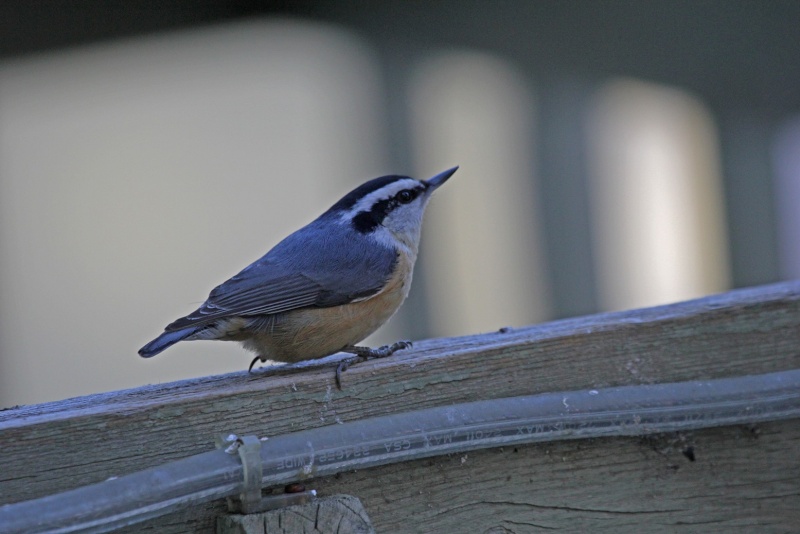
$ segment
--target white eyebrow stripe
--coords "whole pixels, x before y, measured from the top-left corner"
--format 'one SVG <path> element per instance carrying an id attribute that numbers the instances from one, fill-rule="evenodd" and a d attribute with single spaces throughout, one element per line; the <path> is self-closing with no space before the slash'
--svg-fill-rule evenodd
<path id="1" fill-rule="evenodd" d="M 361 212 L 369 212 L 378 201 L 391 198 L 403 189 L 413 189 L 418 187 L 422 184 L 417 180 L 409 178 L 404 178 L 393 182 L 381 188 L 370 193 L 361 199 L 349 210 L 342 215 L 341 219 L 348 222 L 357 214 Z"/>

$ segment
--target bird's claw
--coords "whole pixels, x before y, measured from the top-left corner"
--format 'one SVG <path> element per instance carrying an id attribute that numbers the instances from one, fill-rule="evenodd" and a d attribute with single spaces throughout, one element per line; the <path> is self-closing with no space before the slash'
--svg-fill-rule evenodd
<path id="1" fill-rule="evenodd" d="M 360 356 L 356 356 L 342 360 L 337 367 L 335 379 L 336 383 L 337 389 L 342 390 L 342 385 L 341 374 L 348 369 L 350 365 L 364 360 L 367 358 Z"/>
<path id="2" fill-rule="evenodd" d="M 399 341 L 389 345 L 385 345 L 374 350 L 374 354 L 371 355 L 371 357 L 376 358 L 380 358 L 387 357 L 399 350 L 407 349 L 412 347 L 412 343 L 409 341 Z"/>
<path id="3" fill-rule="evenodd" d="M 346 348 L 345 351 L 350 352 L 357 355 L 353 357 L 341 360 L 336 370 L 336 384 L 338 389 L 342 390 L 341 374 L 348 369 L 350 365 L 371 359 L 384 358 L 390 356 L 399 350 L 407 349 L 412 347 L 412 342 L 403 340 L 394 343 L 390 345 L 385 345 L 378 348 L 361 347 L 355 346 Z"/>
<path id="4" fill-rule="evenodd" d="M 257 361 L 261 360 L 261 358 L 260 356 L 256 356 L 251 362 L 248 368 L 248 372 L 249 374 L 252 370 Z"/>

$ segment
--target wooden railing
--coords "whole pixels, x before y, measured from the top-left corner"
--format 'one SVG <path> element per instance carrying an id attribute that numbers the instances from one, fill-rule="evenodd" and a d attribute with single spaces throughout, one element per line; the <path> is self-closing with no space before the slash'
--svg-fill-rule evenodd
<path id="1" fill-rule="evenodd" d="M 344 390 L 336 390 L 332 365 L 297 370 L 276 368 L 216 376 L 0 411 L 0 504 L 22 501 L 86 485 L 212 449 L 214 436 L 223 431 L 269 436 L 376 416 L 456 403 L 556 391 L 739 376 L 800 368 L 800 283 L 793 282 L 742 290 L 669 306 L 598 315 L 467 337 L 424 341 L 387 359 L 358 364 L 343 374 Z M 311 484 L 321 495 L 350 494 L 361 500 L 377 532 L 505 532 L 555 528 L 569 531 L 650 532 L 685 527 L 699 531 L 792 531 L 800 524 L 800 425 L 796 419 L 744 427 L 726 427 L 642 438 L 608 438 L 499 448 L 390 465 L 314 480 Z M 126 532 L 214 532 L 216 517 L 227 513 L 224 501 L 201 505 L 122 530 Z"/>

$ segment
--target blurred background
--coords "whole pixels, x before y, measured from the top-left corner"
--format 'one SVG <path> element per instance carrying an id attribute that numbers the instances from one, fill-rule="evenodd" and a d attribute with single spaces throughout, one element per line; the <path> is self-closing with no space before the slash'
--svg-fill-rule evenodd
<path id="1" fill-rule="evenodd" d="M 251 357 L 235 343 L 181 343 L 153 360 L 141 360 L 135 352 L 174 319 L 193 310 L 215 287 L 364 180 L 387 173 L 427 178 L 457 163 L 462 168 L 437 195 L 428 210 L 421 253 L 409 302 L 370 343 L 475 333 L 601 311 L 655 305 L 800 276 L 800 2 L 792 1 L 440 1 L 62 1 L 6 0 L 0 4 L 0 407 L 245 369 Z"/>

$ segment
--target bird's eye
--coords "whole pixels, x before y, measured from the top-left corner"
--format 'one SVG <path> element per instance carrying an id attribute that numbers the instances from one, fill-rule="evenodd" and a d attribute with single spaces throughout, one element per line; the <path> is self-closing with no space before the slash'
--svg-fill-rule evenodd
<path id="1" fill-rule="evenodd" d="M 396 196 L 397 200 L 402 203 L 405 204 L 409 203 L 414 200 L 416 195 L 410 190 L 401 190 Z"/>

